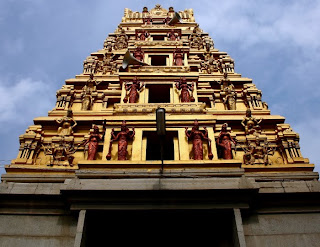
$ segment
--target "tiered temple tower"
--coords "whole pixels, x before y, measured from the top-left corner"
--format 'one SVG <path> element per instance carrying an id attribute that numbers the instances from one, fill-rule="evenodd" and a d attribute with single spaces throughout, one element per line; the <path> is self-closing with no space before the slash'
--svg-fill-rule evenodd
<path id="1" fill-rule="evenodd" d="M 315 195 L 319 195 L 318 173 L 313 172 L 314 166 L 300 153 L 299 136 L 285 121 L 284 117 L 270 114 L 267 103 L 263 101 L 261 92 L 251 80 L 236 72 L 234 60 L 226 53 L 215 48 L 214 41 L 195 21 L 192 9 L 176 12 L 171 6 L 168 11 L 157 4 L 154 9 L 143 8 L 142 13 L 127 9 L 117 29 L 108 35 L 101 50 L 93 53 L 84 60 L 82 73 L 67 81 L 57 93 L 57 103 L 46 117 L 38 117 L 20 138 L 20 146 L 17 158 L 6 168 L 6 174 L 2 175 L 1 193 L 6 199 L 1 211 L 3 220 L 13 220 L 18 225 L 26 219 L 47 224 L 50 217 L 64 220 L 63 226 L 69 229 L 67 235 L 58 235 L 65 246 L 93 245 L 102 233 L 98 228 L 99 219 L 110 219 L 111 212 L 136 210 L 152 212 L 149 216 L 160 215 L 164 216 L 169 209 L 179 210 L 179 221 L 185 216 L 205 214 L 212 218 L 217 246 L 278 246 L 267 245 L 267 241 L 297 241 L 306 246 L 312 242 L 307 229 L 299 233 L 309 237 L 299 239 L 295 228 L 286 233 L 283 229 L 273 230 L 283 237 L 276 240 L 262 222 L 271 222 L 276 218 L 280 226 L 288 222 L 307 225 L 308 220 L 319 218 L 319 201 Z M 165 134 L 158 136 L 156 114 L 158 109 L 165 109 Z M 18 240 L 10 239 L 12 246 L 18 246 Z M 46 239 L 39 237 L 34 240 L 44 244 Z M 320 240 L 319 229 L 312 236 Z M 149 217 L 141 214 L 136 221 Z M 79 212 L 78 222 L 74 216 L 74 212 Z M 165 143 L 161 157 L 161 142 Z M 48 231 L 46 237 L 55 238 Z M 290 211 L 294 217 L 285 215 Z M 73 228 L 78 223 L 78 232 Z M 280 215 L 274 218 L 274 212 Z"/>

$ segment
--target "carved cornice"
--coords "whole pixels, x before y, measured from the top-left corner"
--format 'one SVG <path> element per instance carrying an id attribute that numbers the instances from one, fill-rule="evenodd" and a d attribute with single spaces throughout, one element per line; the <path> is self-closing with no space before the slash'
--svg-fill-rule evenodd
<path id="1" fill-rule="evenodd" d="M 204 112 L 205 110 L 205 103 L 147 103 L 143 104 L 135 103 L 126 103 L 128 104 L 118 103 L 120 104 L 115 104 L 115 112 L 118 113 L 151 113 L 156 111 L 159 107 L 167 109 L 166 110 L 166 112 L 171 113 L 197 113 Z"/>

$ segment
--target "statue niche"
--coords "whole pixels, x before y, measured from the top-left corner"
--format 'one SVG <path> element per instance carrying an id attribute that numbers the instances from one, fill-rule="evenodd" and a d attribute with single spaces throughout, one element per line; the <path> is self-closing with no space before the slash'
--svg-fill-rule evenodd
<path id="1" fill-rule="evenodd" d="M 56 95 L 57 99 L 55 110 L 63 110 L 67 109 L 71 106 L 73 98 L 74 98 L 74 85 L 63 85 L 61 89 L 57 91 Z"/>
<path id="2" fill-rule="evenodd" d="M 86 85 L 82 88 L 81 99 L 82 103 L 81 108 L 81 110 L 91 110 L 92 108 L 94 99 L 97 95 L 97 93 L 96 86 L 100 84 L 102 82 L 97 82 L 99 81 L 95 80 L 93 74 L 90 74 L 90 77 L 86 83 Z"/>
<path id="3" fill-rule="evenodd" d="M 219 70 L 219 65 L 218 61 L 214 58 L 213 54 L 209 53 L 206 53 L 204 57 L 204 61 L 202 61 L 200 65 L 201 65 L 201 70 L 202 72 L 206 72 L 207 74 L 211 74 L 213 72 L 218 72 Z"/>
<path id="4" fill-rule="evenodd" d="M 194 28 L 192 33 L 189 38 L 191 48 L 195 48 L 199 50 L 204 48 L 204 41 L 202 37 L 202 30 L 200 29 L 198 23 L 197 26 Z"/>
<path id="5" fill-rule="evenodd" d="M 73 141 L 68 142 L 63 139 L 59 139 L 58 143 L 52 142 L 50 145 L 46 146 L 42 145 L 44 152 L 45 155 L 50 155 L 51 157 L 48 166 L 58 165 L 59 166 L 63 165 L 64 166 L 68 166 L 68 165 L 72 167 L 73 165 L 74 158 L 73 154 L 78 150 L 74 146 L 74 145 Z"/>
<path id="6" fill-rule="evenodd" d="M 83 74 L 95 74 L 100 66 L 101 66 L 100 62 L 98 58 L 99 57 L 93 56 L 88 56 L 85 61 L 84 59 L 83 66 Z"/>
<path id="7" fill-rule="evenodd" d="M 87 149 L 88 151 L 88 155 L 87 160 L 96 160 L 96 155 L 98 151 L 99 140 L 100 142 L 102 139 L 101 135 L 99 133 L 99 127 L 95 125 L 93 129 L 93 133 L 91 133 L 88 139 L 84 141 L 83 145 L 86 146 L 87 144 L 87 148 L 85 148 L 85 150 Z"/>
<path id="8" fill-rule="evenodd" d="M 66 116 L 62 117 L 61 119 L 57 119 L 55 120 L 59 125 L 59 127 L 57 133 L 60 136 L 69 136 L 73 134 L 73 129 L 77 124 L 77 123 L 72 117 L 73 115 L 72 110 L 68 110 Z"/>
<path id="9" fill-rule="evenodd" d="M 255 137 L 255 140 L 248 140 L 247 143 L 247 147 L 243 148 L 244 152 L 245 152 L 243 156 L 243 163 L 247 165 L 253 165 L 258 164 L 270 165 L 269 155 L 274 155 L 275 148 L 269 146 L 269 144 L 266 139 L 264 140 L 260 139 L 259 137 Z"/>
<path id="10" fill-rule="evenodd" d="M 33 164 L 34 160 L 36 159 L 38 154 L 40 151 L 40 143 L 42 143 L 44 138 L 43 135 L 42 125 L 33 125 L 28 127 L 25 134 L 19 136 L 19 140 L 20 144 L 19 151 L 17 158 L 14 160 L 14 164 Z"/>
<path id="11" fill-rule="evenodd" d="M 242 121 L 241 123 L 242 125 L 245 129 L 245 133 L 246 135 L 250 134 L 255 135 L 259 135 L 261 132 L 261 128 L 259 124 L 261 123 L 262 119 L 258 120 L 254 117 L 252 116 L 251 111 L 252 110 L 248 109 L 247 108 L 246 115 Z"/>
<path id="12" fill-rule="evenodd" d="M 115 74 L 117 71 L 117 65 L 115 61 L 113 61 L 113 57 L 115 56 L 111 56 L 107 53 L 106 53 L 102 62 L 102 74 L 108 74 L 106 73 Z"/>
<path id="13" fill-rule="evenodd" d="M 149 32 L 148 32 L 144 30 L 143 31 L 137 32 L 136 35 L 136 40 L 145 41 L 149 36 L 150 38 L 150 36 Z"/>
<path id="14" fill-rule="evenodd" d="M 115 43 L 114 47 L 116 50 L 125 49 L 128 47 L 128 43 L 129 39 L 125 32 L 125 30 L 121 28 L 121 33 L 116 36 Z"/>
<path id="15" fill-rule="evenodd" d="M 226 73 L 224 73 L 224 78 L 217 82 L 220 84 L 221 84 L 220 94 L 220 98 L 222 98 L 222 101 L 224 105 L 225 109 L 230 110 L 236 110 L 236 101 L 237 93 L 236 93 L 234 85 L 231 82 L 229 78 L 228 80 L 228 74 Z"/>
<path id="16" fill-rule="evenodd" d="M 172 29 L 167 33 L 168 40 L 173 41 L 180 40 L 179 34 L 176 32 L 174 31 L 176 30 Z"/>
<path id="17" fill-rule="evenodd" d="M 221 73 L 234 73 L 234 60 L 229 56 L 224 55 L 220 55 L 218 61 L 219 65 L 219 69 Z"/>
<path id="18" fill-rule="evenodd" d="M 139 80 L 138 82 L 136 75 L 133 79 L 132 83 L 130 84 L 127 82 L 125 82 L 125 88 L 128 93 L 128 95 L 127 93 L 124 99 L 123 98 L 124 103 L 127 103 L 129 98 L 129 103 L 137 103 L 139 96 L 139 91 L 141 91 L 144 86 L 144 83 L 141 83 L 141 85 Z"/>
<path id="19" fill-rule="evenodd" d="M 199 124 L 197 120 L 194 121 L 194 125 L 189 133 L 188 128 L 189 127 L 185 127 L 185 133 L 188 139 L 188 140 L 192 140 L 193 159 L 196 160 L 203 160 L 203 140 L 207 140 L 208 142 L 208 156 L 210 160 L 211 158 L 212 160 L 213 156 L 211 148 L 211 139 L 208 138 L 208 132 L 205 126 L 204 129 L 205 133 L 199 130 Z"/>
<path id="20" fill-rule="evenodd" d="M 231 159 L 233 158 L 232 151 L 233 150 L 235 149 L 236 142 L 237 141 L 232 138 L 230 133 L 227 129 L 228 125 L 229 124 L 225 123 L 222 126 L 222 128 L 216 141 L 218 149 L 218 157 L 220 158 L 227 159 Z"/>
<path id="21" fill-rule="evenodd" d="M 181 97 L 181 102 L 194 102 L 195 100 L 193 96 L 194 84 L 193 82 L 190 86 L 187 82 L 185 77 L 182 78 L 181 77 L 179 81 L 175 81 L 176 83 L 176 88 L 179 90 L 181 90 L 180 99 Z M 189 90 L 191 92 L 191 96 L 189 92 Z"/>
<path id="22" fill-rule="evenodd" d="M 183 66 L 183 62 L 184 54 L 181 49 L 182 48 L 176 48 L 173 53 L 173 64 L 177 66 Z"/>
<path id="23" fill-rule="evenodd" d="M 132 128 L 132 133 L 130 133 L 130 131 L 126 124 L 126 122 L 124 119 L 121 125 L 121 131 L 116 134 L 115 133 L 114 129 L 112 129 L 111 136 L 110 144 L 109 148 L 109 152 L 106 158 L 109 160 L 111 159 L 112 144 L 114 141 L 118 141 L 118 160 L 127 160 L 127 153 L 128 155 L 127 149 L 129 140 L 134 138 L 135 134 L 134 128 Z"/>
<path id="24" fill-rule="evenodd" d="M 144 58 L 144 53 L 141 48 L 140 46 L 136 48 L 135 49 L 133 52 L 133 56 L 138 60 L 142 62 L 143 62 Z"/>

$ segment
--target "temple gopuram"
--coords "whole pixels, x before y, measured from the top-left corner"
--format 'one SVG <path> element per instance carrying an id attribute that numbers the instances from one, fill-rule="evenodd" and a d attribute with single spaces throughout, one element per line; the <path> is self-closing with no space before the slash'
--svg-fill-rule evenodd
<path id="1" fill-rule="evenodd" d="M 98 246 L 136 244 L 146 246 L 157 244 L 169 246 L 186 244 L 236 247 L 271 246 L 320 246 L 320 186 L 318 173 L 313 171 L 315 166 L 300 151 L 299 136 L 281 116 L 271 114 L 267 103 L 263 101 L 262 93 L 250 78 L 242 77 L 236 69 L 235 62 L 230 55 L 217 49 L 212 38 L 196 23 L 192 9 L 180 11 L 156 5 L 152 10 L 144 7 L 141 12 L 125 9 L 121 22 L 105 39 L 102 49 L 92 53 L 83 60 L 83 70 L 72 79 L 68 79 L 56 93 L 56 104 L 47 116 L 34 118 L 34 123 L 19 137 L 20 145 L 16 159 L 6 166 L 6 173 L 2 175 L 0 187 L 0 246 Z"/>

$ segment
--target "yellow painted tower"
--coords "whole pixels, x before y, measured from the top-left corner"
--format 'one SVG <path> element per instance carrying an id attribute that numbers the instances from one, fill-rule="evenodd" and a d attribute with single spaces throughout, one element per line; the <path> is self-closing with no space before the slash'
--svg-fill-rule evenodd
<path id="1" fill-rule="evenodd" d="M 200 28 L 195 21 L 192 9 L 178 12 L 171 8 L 167 10 L 158 5 L 149 11 L 145 7 L 141 13 L 126 9 L 121 22 L 117 29 L 106 38 L 103 49 L 93 53 L 84 60 L 82 73 L 67 81 L 57 93 L 57 103 L 47 116 L 34 119 L 35 125 L 29 127 L 24 135 L 20 136 L 20 149 L 17 157 L 6 169 L 7 173 L 2 179 L 9 180 L 20 176 L 33 178 L 41 174 L 44 179 L 53 177 L 63 180 L 67 177 L 75 177 L 80 170 L 100 172 L 106 177 L 121 174 L 140 176 L 158 176 L 160 163 L 160 151 L 159 138 L 156 134 L 156 110 L 163 107 L 166 112 L 166 132 L 163 177 L 170 174 L 189 175 L 197 173 L 223 173 L 234 172 L 246 174 L 250 176 L 290 176 L 291 172 L 301 172 L 309 176 L 317 176 L 313 171 L 314 165 L 301 155 L 299 144 L 299 135 L 292 130 L 289 124 L 284 124 L 284 117 L 270 114 L 267 103 L 262 100 L 262 93 L 249 78 L 245 78 L 235 72 L 234 60 L 226 53 L 215 48 L 213 39 Z M 135 135 L 131 129 L 128 135 L 120 134 L 123 119 L 128 127 L 134 127 Z M 199 137 L 190 130 L 198 120 Z M 122 158 L 118 159 L 118 148 L 127 149 L 122 151 Z M 201 152 L 200 157 L 195 157 L 195 152 Z M 185 127 L 190 127 L 186 135 Z M 118 139 L 114 139 L 119 132 Z"/>
<path id="2" fill-rule="evenodd" d="M 263 101 L 261 92 L 250 78 L 243 77 L 237 72 L 234 61 L 228 54 L 217 49 L 212 38 L 196 23 L 192 9 L 176 12 L 173 7 L 166 9 L 157 5 L 149 10 L 146 6 L 140 13 L 125 8 L 123 19 L 114 32 L 108 35 L 101 50 L 92 53 L 83 61 L 83 72 L 68 80 L 57 93 L 57 103 L 47 116 L 34 119 L 34 123 L 20 137 L 20 148 L 16 159 L 6 166 L 6 174 L 2 175 L 1 194 L 5 199 L 0 212 L 3 221 L 13 219 L 18 226 L 27 219 L 49 226 L 48 217 L 63 219 L 63 224 L 69 231 L 67 235 L 45 235 L 53 239 L 58 236 L 65 241 L 63 246 L 94 246 L 103 242 L 99 219 L 112 220 L 111 214 L 145 222 L 147 218 L 157 216 L 159 220 L 172 210 L 178 210 L 177 220 L 183 222 L 184 217 L 194 216 L 193 221 L 205 215 L 212 218 L 217 246 L 282 246 L 267 243 L 283 243 L 298 242 L 303 246 L 313 246 L 311 235 L 320 241 L 320 228 L 312 235 L 307 229 L 301 233 L 308 237 L 299 238 L 294 228 L 287 232 L 271 224 L 275 218 L 278 226 L 285 226 L 286 222 L 307 226 L 311 219 L 320 219 L 319 198 L 320 189 L 317 172 L 313 172 L 314 166 L 300 153 L 299 136 L 285 121 L 284 117 L 271 114 L 267 103 Z M 135 219 L 131 214 L 132 210 L 138 210 L 141 214 Z M 272 230 L 284 238 L 273 238 Z M 19 246 L 16 238 L 11 246 Z M 46 243 L 39 236 L 35 241 Z M 116 213 L 126 210 L 126 216 Z M 201 230 L 194 229 L 193 233 L 200 234 Z M 271 223 L 268 228 L 263 222 Z M 59 224 L 52 226 L 61 229 Z M 143 223 L 137 223 L 141 228 Z"/>

